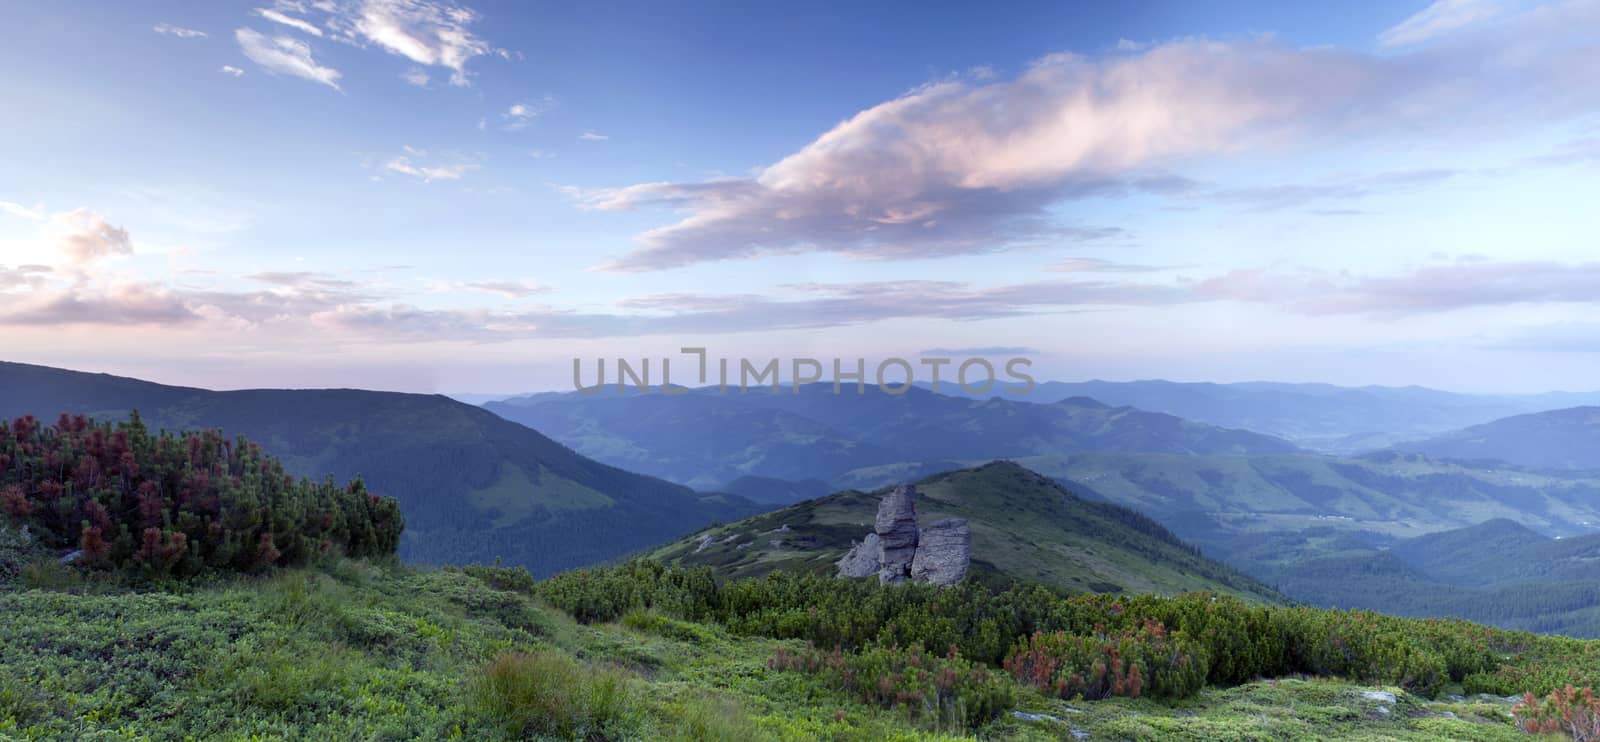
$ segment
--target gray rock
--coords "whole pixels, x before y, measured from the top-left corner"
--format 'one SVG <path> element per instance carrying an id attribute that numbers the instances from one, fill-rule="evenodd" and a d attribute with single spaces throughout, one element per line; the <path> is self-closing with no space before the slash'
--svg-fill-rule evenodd
<path id="1" fill-rule="evenodd" d="M 1381 691 L 1366 691 L 1361 693 L 1361 697 L 1366 700 L 1377 701 L 1392 704 L 1396 702 L 1396 697 L 1393 693 Z"/>
<path id="2" fill-rule="evenodd" d="M 706 534 L 699 539 L 697 546 L 693 553 L 699 553 L 705 550 L 712 542 L 714 537 L 710 534 Z"/>
<path id="3" fill-rule="evenodd" d="M 881 541 L 876 533 L 868 533 L 861 542 L 853 544 L 849 552 L 836 563 L 838 570 L 837 576 L 844 578 L 857 578 L 869 576 L 878 572 L 882 555 Z"/>
<path id="4" fill-rule="evenodd" d="M 83 558 L 83 552 L 80 550 L 74 550 L 61 557 L 58 561 L 63 564 L 73 564 L 79 561 Z"/>
<path id="5" fill-rule="evenodd" d="M 1057 723 L 1064 723 L 1062 719 L 1046 714 L 1039 714 L 1020 711 L 1012 711 L 1012 716 L 1018 719 L 1026 721 L 1047 721 Z"/>
<path id="6" fill-rule="evenodd" d="M 966 520 L 953 518 L 939 521 L 921 529 L 917 546 L 911 568 L 911 578 L 913 582 L 941 585 L 954 584 L 964 578 L 970 562 L 971 530 Z"/>
<path id="7" fill-rule="evenodd" d="M 874 531 L 880 537 L 882 553 L 879 566 L 879 576 L 881 584 L 901 584 L 909 577 L 918 542 L 919 532 L 914 504 L 915 488 L 911 485 L 900 485 L 881 500 L 876 517 Z"/>

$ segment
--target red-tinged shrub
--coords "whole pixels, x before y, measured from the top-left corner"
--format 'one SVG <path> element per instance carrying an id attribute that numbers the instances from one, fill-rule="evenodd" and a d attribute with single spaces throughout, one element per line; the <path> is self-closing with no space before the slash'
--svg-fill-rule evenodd
<path id="1" fill-rule="evenodd" d="M 1512 709 L 1519 729 L 1532 734 L 1561 734 L 1579 742 L 1591 742 L 1600 739 L 1600 700 L 1590 687 L 1576 688 L 1570 685 L 1565 688 L 1554 690 L 1542 701 L 1530 692 Z"/>
<path id="2" fill-rule="evenodd" d="M 941 658 L 917 648 L 905 649 L 870 645 L 858 653 L 847 654 L 837 647 L 824 653 L 808 643 L 804 650 L 793 652 L 781 649 L 768 661 L 771 669 L 822 676 L 835 686 L 855 695 L 864 702 L 885 708 L 902 709 L 911 717 L 927 726 L 964 730 L 975 729 L 988 723 L 1015 704 L 1014 686 L 982 664 L 966 661 L 953 648 L 948 656 Z"/>
<path id="3" fill-rule="evenodd" d="M 14 519 L 20 520 L 28 517 L 33 512 L 33 505 L 27 497 L 18 486 L 12 485 L 0 490 L 0 507 Z"/>
<path id="4" fill-rule="evenodd" d="M 1138 697 L 1143 695 L 1170 698 L 1192 695 L 1203 686 L 1209 666 L 1198 647 L 1180 635 L 1169 635 L 1160 623 L 1147 618 L 1140 626 L 1109 634 L 1101 626 L 1093 635 L 1074 635 L 1063 632 L 1037 632 L 1017 644 L 1002 665 L 1020 682 L 1063 698 L 1081 697 L 1089 701 L 1115 696 Z"/>
<path id="5" fill-rule="evenodd" d="M 78 416 L 63 416 L 47 428 L 30 417 L 0 423 L 0 517 L 29 528 L 40 544 L 61 553 L 77 548 L 85 553 L 84 565 L 184 575 L 207 568 L 253 570 L 266 565 L 298 565 L 320 553 L 337 552 L 356 558 L 393 556 L 404 525 L 396 501 L 370 493 L 358 478 L 346 486 L 295 478 L 255 444 L 229 442 L 216 432 L 151 435 L 136 413 L 124 424 L 98 424 Z"/>

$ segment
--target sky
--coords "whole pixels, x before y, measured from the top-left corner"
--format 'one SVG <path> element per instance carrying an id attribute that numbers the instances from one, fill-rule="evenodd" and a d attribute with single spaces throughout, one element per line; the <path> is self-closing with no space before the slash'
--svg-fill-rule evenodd
<path id="1" fill-rule="evenodd" d="M 1295 3 L 572 3 L 423 0 L 264 0 L 253 2 L 6 2 L 0 84 L 0 358 L 214 388 L 323 387 L 494 393 L 571 389 L 574 359 L 683 359 L 682 347 L 704 347 L 712 359 L 855 359 L 1026 357 L 1036 379 L 1268 380 L 1423 386 L 1478 393 L 1600 389 L 1600 85 L 1600 0 Z"/>

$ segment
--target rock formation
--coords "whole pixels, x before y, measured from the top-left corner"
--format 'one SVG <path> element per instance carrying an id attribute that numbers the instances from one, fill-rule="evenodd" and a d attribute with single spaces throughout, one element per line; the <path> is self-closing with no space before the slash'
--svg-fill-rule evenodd
<path id="1" fill-rule="evenodd" d="M 909 574 L 913 582 L 939 584 L 953 584 L 964 578 L 970 562 L 971 529 L 965 520 L 952 518 L 938 521 L 922 529 L 919 535 L 919 542 Z"/>
<path id="2" fill-rule="evenodd" d="M 919 530 L 914 501 L 916 491 L 913 485 L 898 486 L 880 502 L 873 530 L 836 563 L 839 577 L 863 577 L 877 573 L 881 584 L 901 584 L 908 580 L 921 583 L 952 584 L 964 578 L 970 561 L 970 529 L 964 519 L 945 519 Z"/>
<path id="3" fill-rule="evenodd" d="M 915 487 L 901 484 L 880 502 L 876 517 L 874 530 L 881 541 L 881 553 L 879 569 L 880 582 L 884 584 L 900 584 L 908 578 L 919 540 L 919 534 L 914 502 Z"/>

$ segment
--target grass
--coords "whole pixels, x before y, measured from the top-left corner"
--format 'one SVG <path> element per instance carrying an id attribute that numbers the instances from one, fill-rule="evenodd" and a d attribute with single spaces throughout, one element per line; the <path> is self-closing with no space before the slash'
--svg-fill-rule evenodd
<path id="1" fill-rule="evenodd" d="M 1519 736 L 1508 715 L 1510 701 L 1489 697 L 1431 702 L 1394 689 L 1315 679 L 1259 681 L 1228 689 L 1207 688 L 1191 700 L 1167 703 L 1121 698 L 1089 703 L 1057 700 L 1016 686 L 1014 711 L 974 730 L 942 728 L 914 709 L 869 703 L 823 676 L 773 668 L 774 655 L 804 650 L 800 642 L 731 635 L 721 626 L 688 622 L 651 612 L 630 612 L 615 623 L 582 625 L 531 596 L 530 583 L 506 578 L 512 570 L 426 570 L 339 559 L 259 577 L 210 578 L 150 585 L 87 583 L 45 566 L 12 532 L 0 532 L 0 692 L 0 740 L 512 739 L 829 740 L 1063 739 L 1076 731 L 1097 739 L 1513 739 Z M 1394 692 L 1394 703 L 1365 699 L 1364 692 Z M 42 582 L 24 578 L 34 566 L 55 576 Z"/>

